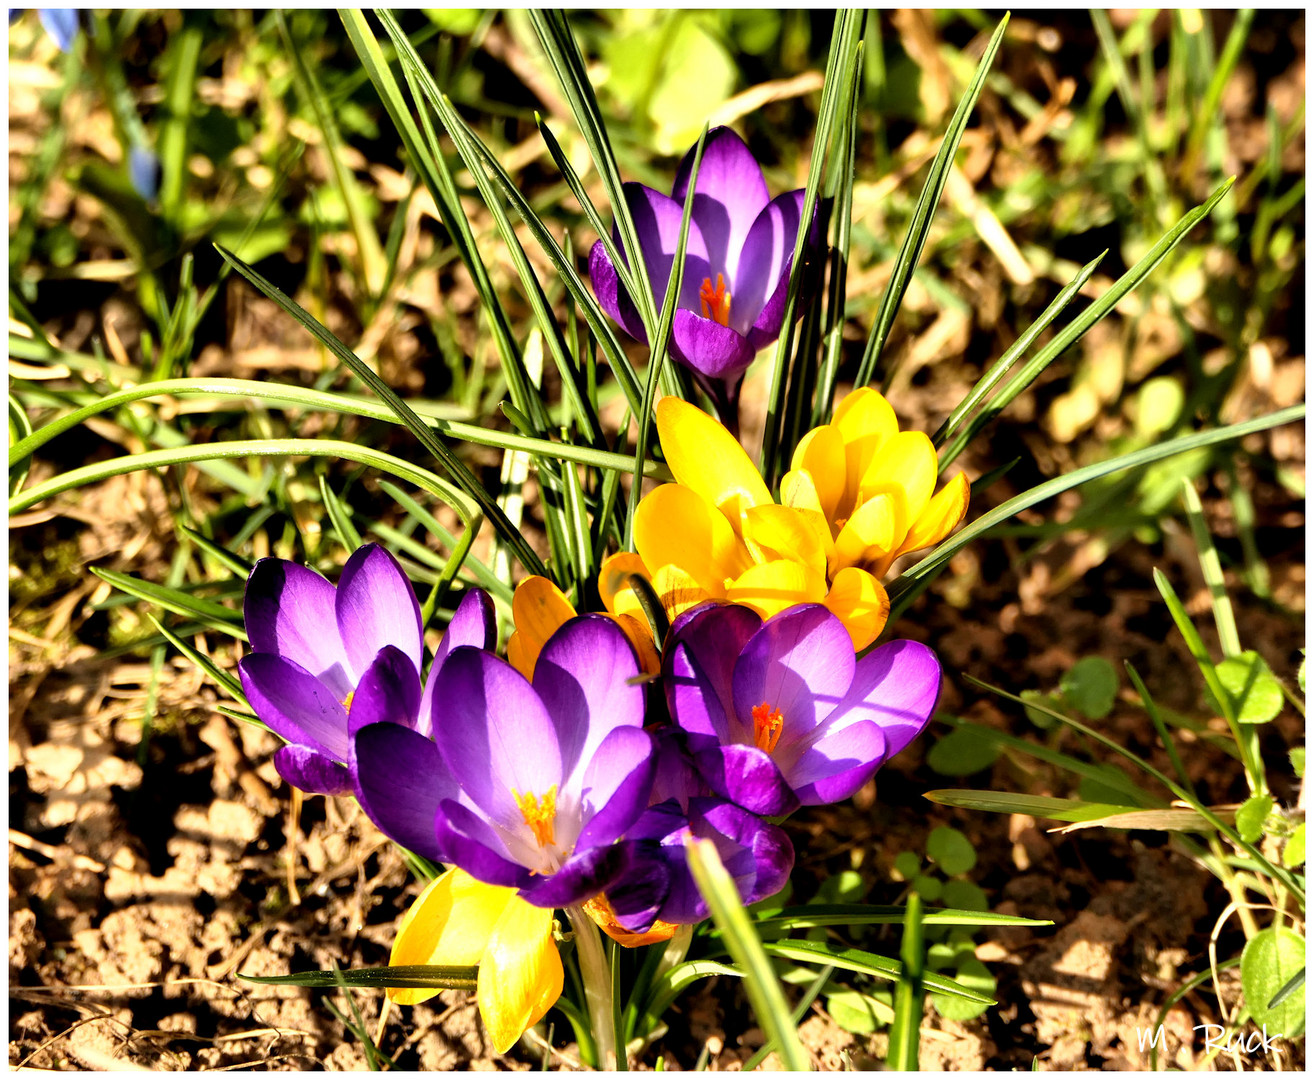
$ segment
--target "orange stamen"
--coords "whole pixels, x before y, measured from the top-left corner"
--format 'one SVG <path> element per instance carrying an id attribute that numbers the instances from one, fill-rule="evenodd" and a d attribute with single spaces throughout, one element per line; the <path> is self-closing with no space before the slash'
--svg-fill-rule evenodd
<path id="1" fill-rule="evenodd" d="M 344 709 L 349 712 L 354 696 L 354 690 L 348 693 L 341 703 Z"/>
<path id="2" fill-rule="evenodd" d="M 773 709 L 765 702 L 752 708 L 752 716 L 754 724 L 755 745 L 768 753 L 773 752 L 779 742 L 783 728 L 783 713 L 778 709 Z"/>
<path id="3" fill-rule="evenodd" d="M 724 326 L 729 326 L 731 295 L 726 289 L 723 274 L 717 273 L 717 285 L 713 288 L 710 277 L 706 278 L 700 288 L 700 298 L 703 316 L 713 320 Z"/>
<path id="4" fill-rule="evenodd" d="M 553 784 L 541 798 L 531 792 L 524 795 L 512 788 L 512 794 L 521 812 L 524 822 L 531 830 L 540 848 L 555 844 L 554 828 L 557 785 Z"/>

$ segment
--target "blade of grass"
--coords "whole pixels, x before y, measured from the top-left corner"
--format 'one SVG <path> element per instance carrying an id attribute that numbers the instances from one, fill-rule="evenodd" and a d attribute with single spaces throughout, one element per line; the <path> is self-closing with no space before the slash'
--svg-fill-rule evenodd
<path id="1" fill-rule="evenodd" d="M 856 376 L 855 385 L 866 386 L 872 382 L 894 320 L 926 241 L 933 214 L 948 178 L 955 154 L 969 118 L 1003 38 L 1010 17 L 1007 13 L 993 33 L 973 78 L 952 117 L 923 187 L 898 254 Z M 888 385 L 892 371 L 885 374 L 884 385 Z"/>
<path id="2" fill-rule="evenodd" d="M 762 948 L 770 955 L 808 963 L 820 963 L 894 982 L 899 980 L 902 965 L 897 960 L 856 949 L 838 948 L 832 943 L 790 939 L 763 943 Z M 976 1003 L 992 1006 L 998 1003 L 994 1000 L 962 986 L 951 978 L 925 971 L 922 982 L 927 990 L 967 999 Z"/>
<path id="3" fill-rule="evenodd" d="M 1194 786 L 1180 757 L 1176 745 L 1156 704 L 1130 661 L 1124 661 L 1124 666 L 1158 734 L 1159 738 L 1184 789 L 1195 795 Z"/>
<path id="4" fill-rule="evenodd" d="M 1182 483 L 1183 499 L 1197 550 L 1205 583 L 1210 593 L 1214 619 L 1224 657 L 1239 656 L 1242 650 L 1233 610 L 1228 597 L 1218 554 L 1204 518 L 1201 502 L 1190 480 L 1184 479 Z"/>
<path id="5" fill-rule="evenodd" d="M 127 574 L 105 568 L 92 566 L 90 571 L 115 588 L 139 599 L 159 606 L 183 617 L 195 620 L 245 641 L 247 637 L 241 625 L 241 613 L 212 600 L 191 595 L 181 590 L 138 579 Z"/>
<path id="6" fill-rule="evenodd" d="M 920 1024 L 924 1008 L 925 994 L 923 980 L 925 958 L 921 918 L 922 912 L 922 901 L 919 893 L 913 892 L 908 901 L 901 950 L 901 971 L 895 991 L 894 1009 L 895 1017 L 891 1025 L 887 1067 L 906 1072 L 917 1071 L 920 1036 Z"/>
<path id="7" fill-rule="evenodd" d="M 229 693 L 243 707 L 249 707 L 239 680 L 221 669 L 209 658 L 172 631 L 153 615 L 148 612 L 147 617 L 160 633 L 184 655 L 195 664 L 219 686 Z"/>
<path id="8" fill-rule="evenodd" d="M 238 973 L 237 977 L 243 981 L 265 985 L 288 985 L 323 989 L 339 987 L 382 988 L 455 989 L 473 991 L 477 983 L 477 967 L 449 967 L 426 965 L 400 965 L 396 966 L 357 968 L 344 970 L 316 970 L 277 976 L 258 976 Z"/>
<path id="9" fill-rule="evenodd" d="M 328 485 L 327 476 L 321 472 L 318 477 L 318 486 L 332 525 L 346 549 L 350 552 L 360 547 L 362 542 L 360 535 L 350 521 L 351 510 L 344 506 Z"/>

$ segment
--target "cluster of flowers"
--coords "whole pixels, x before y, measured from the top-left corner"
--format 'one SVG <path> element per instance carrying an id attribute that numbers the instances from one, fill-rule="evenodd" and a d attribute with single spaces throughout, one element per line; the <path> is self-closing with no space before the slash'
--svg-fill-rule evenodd
<path id="1" fill-rule="evenodd" d="M 597 581 L 606 612 L 580 614 L 547 578 L 530 577 L 515 592 L 506 661 L 498 656 L 494 604 L 481 590 L 466 592 L 425 672 L 422 618 L 413 588 L 391 554 L 371 543 L 350 556 L 337 587 L 306 567 L 273 558 L 259 561 L 248 581 L 244 612 L 252 651 L 240 664 L 241 683 L 257 716 L 288 743 L 274 757 L 281 776 L 304 791 L 352 796 L 386 835 L 413 852 L 452 868 L 431 883 L 400 924 L 393 964 L 479 965 L 478 1003 L 498 1051 L 506 1049 L 558 999 L 564 979 L 551 916 L 558 907 L 593 921 L 623 946 L 660 941 L 709 914 L 687 866 L 684 846 L 690 836 L 712 842 L 746 904 L 779 892 L 792 870 L 795 851 L 778 821 L 799 807 L 847 799 L 924 728 L 939 694 L 941 671 L 929 647 L 902 639 L 871 648 L 889 616 L 881 579 L 897 556 L 938 541 L 960 521 L 967 504 L 967 483 L 960 474 L 936 494 L 937 458 L 925 434 L 900 431 L 882 395 L 863 387 L 841 402 L 831 423 L 809 433 L 798 446 L 777 503 L 732 433 L 694 406 L 668 397 L 656 409 L 661 445 L 676 482 L 655 488 L 636 509 L 635 550 L 608 558 Z M 674 321 L 677 352 L 725 402 L 759 345 L 779 332 L 802 192 L 768 201 L 760 170 L 738 137 L 722 128 L 709 139 L 695 196 L 689 252 L 706 265 L 701 315 L 682 309 Z M 688 179 L 688 159 L 671 199 L 632 184 L 630 194 L 654 280 L 664 281 Z M 643 330 L 603 250 L 594 248 L 591 271 L 603 305 L 636 335 Z M 414 1004 L 434 991 L 393 990 L 394 1000 Z"/>

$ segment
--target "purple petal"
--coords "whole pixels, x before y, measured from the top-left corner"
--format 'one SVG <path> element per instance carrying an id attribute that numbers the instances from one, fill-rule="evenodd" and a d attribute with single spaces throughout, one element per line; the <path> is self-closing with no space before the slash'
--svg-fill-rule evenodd
<path id="1" fill-rule="evenodd" d="M 805 199 L 805 191 L 800 189 L 782 194 L 763 209 L 750 228 L 743 246 L 743 256 L 735 279 L 731 310 L 733 325 L 745 335 L 757 321 L 767 303 L 782 281 L 787 282 Z"/>
<path id="2" fill-rule="evenodd" d="M 609 887 L 626 866 L 625 852 L 617 845 L 602 847 L 594 847 L 577 853 L 570 858 L 554 873 L 534 876 L 528 885 L 521 887 L 520 897 L 530 903 L 541 907 L 562 908 L 582 903 Z"/>
<path id="3" fill-rule="evenodd" d="M 531 881 L 530 871 L 507 856 L 506 846 L 492 827 L 468 808 L 455 800 L 448 798 L 440 803 L 434 822 L 434 829 L 442 855 L 441 861 L 456 865 L 477 879 L 488 884 L 521 888 Z"/>
<path id="4" fill-rule="evenodd" d="M 556 731 L 538 695 L 522 675 L 489 652 L 461 646 L 450 653 L 441 670 L 433 677 L 435 702 L 442 703 L 443 717 L 434 726 L 433 739 L 449 769 L 476 806 L 491 820 L 519 835 L 527 828 L 513 792 L 541 797 L 562 779 L 560 753 Z"/>
<path id="5" fill-rule="evenodd" d="M 627 841 L 619 846 L 625 855 L 624 867 L 607 890 L 607 900 L 621 927 L 633 933 L 646 933 L 658 916 L 669 892 L 671 877 L 670 861 L 657 844 L 651 842 L 639 843 Z"/>
<path id="6" fill-rule="evenodd" d="M 836 708 L 852 684 L 855 666 L 852 640 L 840 620 L 821 605 L 811 604 L 792 607 L 768 620 L 748 643 L 735 666 L 733 683 L 734 713 L 731 722 L 731 737 L 738 742 L 754 743 L 753 708 L 763 704 L 782 713 L 783 726 L 775 752 L 785 755 L 792 744 L 808 738 L 822 721 Z"/>
<path id="7" fill-rule="evenodd" d="M 348 713 L 348 733 L 352 734 L 370 724 L 388 722 L 415 729 L 420 704 L 421 690 L 418 672 L 409 658 L 397 647 L 389 645 L 380 650 L 374 661 L 366 671 L 353 695 Z"/>
<path id="8" fill-rule="evenodd" d="M 657 310 L 663 305 L 678 243 L 683 214 L 681 204 L 641 184 L 632 182 L 622 185 L 639 240 Z M 705 243 L 696 220 L 691 220 L 686 246 L 686 259 L 678 308 L 700 309 L 699 291 L 704 281 L 711 276 Z M 619 247 L 619 232 L 612 230 Z"/>
<path id="9" fill-rule="evenodd" d="M 768 204 L 769 194 L 760 165 L 740 136 L 730 128 L 719 127 L 709 132 L 700 165 L 691 216 L 702 232 L 712 273 L 723 272 L 728 285 L 735 281 L 741 263 L 741 252 L 755 220 Z M 684 205 L 697 146 L 689 150 L 678 169 L 672 195 L 679 205 Z"/>
<path id="10" fill-rule="evenodd" d="M 335 760 L 345 762 L 348 754 L 347 712 L 325 684 L 296 663 L 270 653 L 252 653 L 239 662 L 239 674 L 245 694 L 258 718 L 272 730 L 290 743 L 305 746 L 323 753 Z"/>
<path id="11" fill-rule="evenodd" d="M 736 330 L 681 307 L 675 313 L 672 330 L 672 337 L 677 358 L 700 374 L 710 379 L 733 381 L 738 380 L 755 359 L 756 352 L 745 337 Z"/>
<path id="12" fill-rule="evenodd" d="M 648 805 L 656 763 L 652 738 L 644 729 L 636 728 L 615 728 L 603 741 L 589 762 L 583 776 L 583 792 L 581 820 L 585 823 L 575 845 L 575 851 L 612 844 L 631 826 Z"/>
<path id="13" fill-rule="evenodd" d="M 362 728 L 353 736 L 351 747 L 355 794 L 362 809 L 384 834 L 408 849 L 436 861 L 447 861 L 437 837 L 435 823 L 442 801 L 455 799 L 459 790 L 445 766 L 437 749 L 430 740 L 399 724 L 383 723 Z"/>
<path id="14" fill-rule="evenodd" d="M 711 738 L 723 743 L 730 741 L 729 715 L 733 709 L 733 672 L 740 653 L 762 624 L 761 617 L 745 606 L 728 604 L 707 604 L 694 609 L 678 618 L 672 628 L 664 664 L 663 679 L 669 709 L 677 724 L 692 736 L 691 749 Z"/>
<path id="15" fill-rule="evenodd" d="M 324 577 L 306 567 L 282 559 L 266 558 L 257 562 L 248 579 L 244 601 L 244 620 L 253 652 L 274 654 L 290 660 L 326 683 L 336 698 L 342 701 L 354 688 L 354 680 L 341 638 L 337 631 L 335 611 L 336 590 Z"/>
<path id="16" fill-rule="evenodd" d="M 589 274 L 594 293 L 602 309 L 625 330 L 631 337 L 640 342 L 647 343 L 647 334 L 639 314 L 606 250 L 606 245 L 599 239 L 590 251 Z"/>
<path id="17" fill-rule="evenodd" d="M 452 649 L 462 646 L 468 646 L 492 651 L 495 647 L 497 631 L 495 614 L 491 599 L 482 589 L 471 589 L 459 604 L 435 653 L 424 688 L 419 710 L 419 717 L 416 729 L 422 734 L 432 737 L 435 722 L 434 677 L 441 668 Z"/>
<path id="18" fill-rule="evenodd" d="M 695 753 L 696 766 L 714 791 L 749 811 L 765 817 L 773 817 L 790 813 L 798 807 L 798 800 L 771 756 L 754 746 L 730 745 L 714 747 Z"/>
<path id="19" fill-rule="evenodd" d="M 784 770 L 801 803 L 805 805 L 819 805 L 842 801 L 855 793 L 874 773 L 888 755 L 886 741 L 880 728 L 870 720 L 860 720 L 837 731 L 831 730 L 803 751 L 794 765 Z"/>
<path id="20" fill-rule="evenodd" d="M 396 560 L 387 550 L 376 544 L 366 544 L 353 553 L 344 568 L 336 594 L 336 621 L 353 673 L 363 673 L 384 646 L 394 645 L 410 658 L 418 671 L 421 665 L 423 648 L 420 610 L 413 588 Z"/>
<path id="21" fill-rule="evenodd" d="M 747 339 L 755 349 L 760 350 L 778 338 L 783 325 L 788 296 L 789 275 L 793 256 L 790 252 L 780 278 L 766 303 L 747 332 Z M 801 314 L 802 304 L 795 308 Z"/>
<path id="22" fill-rule="evenodd" d="M 644 687 L 629 683 L 639 675 L 637 660 L 626 636 L 615 621 L 597 613 L 571 618 L 553 634 L 541 651 L 534 669 L 533 691 L 537 694 L 554 726 L 560 751 L 562 792 L 577 791 L 585 770 L 604 740 L 615 728 L 642 728 L 644 712 Z"/>
<path id="23" fill-rule="evenodd" d="M 274 752 L 274 763 L 279 775 L 293 786 L 309 794 L 343 795 L 353 793 L 352 775 L 347 768 L 317 751 L 304 746 L 286 745 Z"/>
<path id="24" fill-rule="evenodd" d="M 659 804 L 669 799 L 674 800 L 681 806 L 687 806 L 690 798 L 707 794 L 707 788 L 685 748 L 683 737 L 679 732 L 668 727 L 663 727 L 654 732 L 656 746 L 655 755 L 656 766 L 650 799 L 653 804 Z"/>
<path id="25" fill-rule="evenodd" d="M 79 24 L 79 13 L 77 8 L 38 8 L 38 17 L 43 27 L 55 42 L 61 52 L 68 53 L 78 32 Z"/>
<path id="26" fill-rule="evenodd" d="M 827 731 L 836 730 L 863 719 L 870 719 L 881 729 L 886 744 L 882 764 L 905 748 L 926 726 L 938 700 L 941 684 L 941 667 L 933 651 L 925 645 L 907 640 L 890 641 L 874 650 L 857 663 L 852 685 L 841 704 L 827 720 Z"/>

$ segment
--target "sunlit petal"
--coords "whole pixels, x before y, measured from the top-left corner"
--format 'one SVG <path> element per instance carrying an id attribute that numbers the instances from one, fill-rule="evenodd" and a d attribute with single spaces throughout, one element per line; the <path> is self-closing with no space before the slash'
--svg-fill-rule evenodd
<path id="1" fill-rule="evenodd" d="M 703 590 L 715 598 L 723 597 L 725 579 L 736 577 L 752 563 L 749 554 L 723 515 L 698 491 L 680 484 L 665 484 L 647 495 L 637 508 L 634 524 L 635 545 L 645 565 L 655 574 L 668 564 L 679 567 Z"/>
<path id="2" fill-rule="evenodd" d="M 841 620 L 853 641 L 855 652 L 864 649 L 878 637 L 888 620 L 890 605 L 888 595 L 879 581 L 869 573 L 856 567 L 846 567 L 836 574 L 824 602 L 827 608 Z"/>
<path id="3" fill-rule="evenodd" d="M 959 472 L 937 493 L 932 497 L 923 512 L 915 519 L 897 553 L 902 554 L 935 544 L 951 533 L 965 515 L 970 495 L 970 485 L 964 473 Z"/>
<path id="4" fill-rule="evenodd" d="M 573 606 L 557 586 L 547 578 L 536 575 L 524 579 L 517 587 L 513 596 L 512 611 L 518 642 L 511 664 L 527 678 L 532 678 L 534 665 L 543 646 L 562 625 L 576 614 Z"/>
<path id="5" fill-rule="evenodd" d="M 757 563 L 765 563 L 783 559 L 800 561 L 823 576 L 826 572 L 827 550 L 830 545 L 829 529 L 820 514 L 776 505 L 749 507 L 744 516 L 743 526 L 744 540 Z"/>
<path id="6" fill-rule="evenodd" d="M 752 566 L 728 586 L 724 598 L 750 607 L 766 619 L 795 604 L 822 602 L 826 592 L 825 576 L 802 563 L 787 560 L 781 560 Z"/>
<path id="7" fill-rule="evenodd" d="M 501 912 L 484 951 L 477 982 L 477 999 L 480 1012 L 498 1054 L 510 1049 L 526 1030 L 543 1017 L 561 995 L 563 984 L 563 967 L 552 933 L 552 910 L 531 905 L 514 895 Z"/>
<path id="8" fill-rule="evenodd" d="M 697 407 L 674 396 L 668 396 L 657 404 L 656 415 L 662 450 L 677 483 L 698 493 L 711 505 L 719 509 L 737 532 L 740 511 L 748 506 L 770 504 L 772 499 L 757 469 L 736 439 L 721 424 Z M 650 568 L 655 564 L 645 556 L 644 561 Z"/>
<path id="9" fill-rule="evenodd" d="M 906 521 L 902 516 L 901 501 L 892 494 L 878 494 L 859 507 L 840 531 L 835 542 L 835 552 L 831 562 L 832 575 L 842 568 L 850 566 L 865 567 L 876 563 L 896 549 L 906 531 Z"/>
<path id="10" fill-rule="evenodd" d="M 667 565 L 658 570 L 653 579 L 653 586 L 668 617 L 672 622 L 682 613 L 708 600 L 723 598 L 719 595 L 714 597 L 711 593 L 704 589 L 688 574 L 677 566 Z"/>
<path id="11" fill-rule="evenodd" d="M 937 457 L 931 439 L 921 431 L 903 431 L 888 439 L 871 461 L 859 485 L 859 504 L 877 494 L 891 493 L 900 504 L 900 519 L 910 524 L 926 509 L 934 491 L 938 469 Z"/>
<path id="12" fill-rule="evenodd" d="M 857 499 L 859 483 L 872 459 L 884 443 L 898 432 L 898 423 L 892 408 L 879 392 L 867 387 L 860 387 L 849 394 L 836 406 L 831 426 L 837 429 L 845 447 L 846 471 L 845 496 L 838 510 L 841 515 L 847 515 Z"/>
<path id="13" fill-rule="evenodd" d="M 846 449 L 839 428 L 834 425 L 823 425 L 807 433 L 796 447 L 791 463 L 792 470 L 805 470 L 811 475 L 821 509 L 830 521 L 834 519 L 846 489 Z M 782 486 L 782 499 L 785 490 Z"/>

